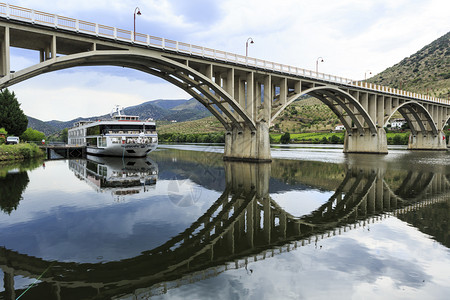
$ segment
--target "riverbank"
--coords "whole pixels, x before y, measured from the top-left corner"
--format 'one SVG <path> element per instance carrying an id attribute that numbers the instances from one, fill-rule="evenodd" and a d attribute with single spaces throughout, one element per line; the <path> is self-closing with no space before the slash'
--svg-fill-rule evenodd
<path id="1" fill-rule="evenodd" d="M 14 161 L 43 157 L 44 153 L 37 145 L 24 143 L 23 144 L 9 145 L 0 145 L 0 162 L 7 161 Z"/>

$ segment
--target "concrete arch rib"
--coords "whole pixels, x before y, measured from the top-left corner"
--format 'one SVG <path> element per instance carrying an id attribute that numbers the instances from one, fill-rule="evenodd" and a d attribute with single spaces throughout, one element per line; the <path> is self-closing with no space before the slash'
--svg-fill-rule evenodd
<path id="1" fill-rule="evenodd" d="M 356 114 L 362 116 L 369 129 L 372 134 L 376 134 L 377 130 L 376 125 L 367 112 L 357 100 L 350 94 L 336 87 L 325 85 L 324 86 L 314 87 L 295 94 L 289 97 L 286 102 L 271 118 L 271 124 L 278 117 L 280 113 L 286 109 L 290 104 L 303 95 L 310 95 L 317 98 L 329 107 L 338 117 L 342 122 L 348 132 L 351 130 L 351 125 L 345 119 L 345 117 L 350 117 L 360 134 L 364 134 L 364 124 L 361 123 L 356 116 Z M 346 101 L 356 109 L 356 113 L 347 105 Z M 345 113 L 340 113 L 337 107 L 340 107 Z M 336 101 L 336 105 L 332 103 Z"/>
<path id="2" fill-rule="evenodd" d="M 244 124 L 253 131 L 257 129 L 255 123 L 245 110 L 221 87 L 209 78 L 186 65 L 165 57 L 160 53 L 156 52 L 150 55 L 132 51 L 116 50 L 102 50 L 100 51 L 91 51 L 59 57 L 45 61 L 30 67 L 4 77 L 0 79 L 0 89 L 4 88 L 42 74 L 78 66 L 91 66 L 106 65 L 126 67 L 131 68 L 151 74 L 162 78 L 184 90 L 200 102 L 224 125 L 227 130 L 233 125 L 238 128 L 242 128 L 241 124 Z M 231 113 L 230 106 L 234 112 L 235 113 Z"/>
<path id="3" fill-rule="evenodd" d="M 424 124 L 428 124 L 431 132 L 434 136 L 438 135 L 439 131 L 432 117 L 428 111 L 424 106 L 419 103 L 415 101 L 409 101 L 399 105 L 394 109 L 390 115 L 385 118 L 383 126 L 384 128 L 388 122 L 397 111 L 403 116 L 408 123 L 411 129 L 413 135 L 417 135 L 419 131 L 419 128 L 422 133 L 426 134 L 427 130 Z M 419 127 L 415 126 L 414 125 L 413 121 L 416 121 Z M 424 121 L 420 116 L 421 113 L 425 118 Z M 412 118 L 407 114 L 409 113 L 412 117 Z"/>

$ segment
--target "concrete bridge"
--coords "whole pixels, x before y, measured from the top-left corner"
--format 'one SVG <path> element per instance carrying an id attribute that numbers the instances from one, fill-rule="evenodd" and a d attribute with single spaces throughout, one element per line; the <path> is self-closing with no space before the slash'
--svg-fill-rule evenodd
<path id="1" fill-rule="evenodd" d="M 44 73 L 80 66 L 93 66 L 106 65 L 132 68 L 162 78 L 187 92 L 205 106 L 223 125 L 226 131 L 224 160 L 270 161 L 269 127 L 285 108 L 302 95 L 310 95 L 322 101 L 336 114 L 346 129 L 344 152 L 375 153 L 387 153 L 387 141 L 384 127 L 395 112 L 399 112 L 412 128 L 408 149 L 446 150 L 446 141 L 442 130 L 450 117 L 450 101 L 317 72 L 263 60 L 144 34 L 6 4 L 0 2 L 0 89 L 7 87 Z M 25 69 L 12 71 L 10 67 L 10 46 L 38 51 L 41 59 L 35 65 Z"/>
<path id="2" fill-rule="evenodd" d="M 248 263 L 265 259 L 332 236 L 343 234 L 349 230 L 372 223 L 384 218 L 397 215 L 448 200 L 450 185 L 445 174 L 417 171 L 412 171 L 395 182 L 396 189 L 392 189 L 384 179 L 385 173 L 384 169 L 351 167 L 347 170 L 345 178 L 328 201 L 311 213 L 304 216 L 292 216 L 271 198 L 269 192 L 270 164 L 253 164 L 237 162 L 225 162 L 226 187 L 222 194 L 201 217 L 182 232 L 165 243 L 136 257 L 117 261 L 96 264 L 88 263 L 51 262 L 0 247 L 0 266 L 3 271 L 5 292 L 0 294 L 5 299 L 16 299 L 23 291 L 14 289 L 14 277 L 19 275 L 29 278 L 39 278 L 39 283 L 27 292 L 36 298 L 61 299 L 68 295 L 77 295 L 84 299 L 109 299 L 114 296 L 132 293 L 142 298 L 164 292 L 177 286 L 216 275 L 228 269 L 245 267 Z M 418 177 L 422 183 L 414 195 L 409 187 L 418 183 Z"/>

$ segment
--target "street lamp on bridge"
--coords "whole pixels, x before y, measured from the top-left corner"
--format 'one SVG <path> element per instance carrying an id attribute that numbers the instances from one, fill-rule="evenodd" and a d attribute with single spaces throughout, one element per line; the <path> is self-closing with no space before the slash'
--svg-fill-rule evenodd
<path id="1" fill-rule="evenodd" d="M 141 15 L 141 13 L 139 7 L 136 7 L 134 13 L 134 29 L 133 33 L 134 31 L 133 38 L 135 42 L 136 40 L 136 15 Z"/>
<path id="2" fill-rule="evenodd" d="M 322 57 L 318 57 L 316 61 L 316 74 L 318 74 L 318 63 L 320 62 L 324 62 L 324 59 Z"/>
<path id="3" fill-rule="evenodd" d="M 248 46 L 250 40 L 250 44 L 254 44 L 254 42 L 252 38 L 250 37 L 249 37 L 246 42 L 246 58 L 248 55 Z"/>
<path id="4" fill-rule="evenodd" d="M 367 78 L 367 74 L 372 75 L 372 72 L 369 70 L 368 69 L 365 73 L 365 79 L 364 79 L 366 82 Z"/>

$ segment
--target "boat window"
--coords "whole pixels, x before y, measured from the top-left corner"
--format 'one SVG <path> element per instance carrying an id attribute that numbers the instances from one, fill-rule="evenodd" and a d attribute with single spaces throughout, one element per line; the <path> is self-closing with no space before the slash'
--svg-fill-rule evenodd
<path id="1" fill-rule="evenodd" d="M 87 135 L 90 136 L 95 135 L 99 135 L 100 133 L 100 126 L 98 125 L 96 126 L 95 126 L 87 128 Z"/>
<path id="2" fill-rule="evenodd" d="M 107 146 L 107 142 L 106 137 L 99 137 L 98 140 L 98 146 L 101 147 L 105 147 Z"/>

